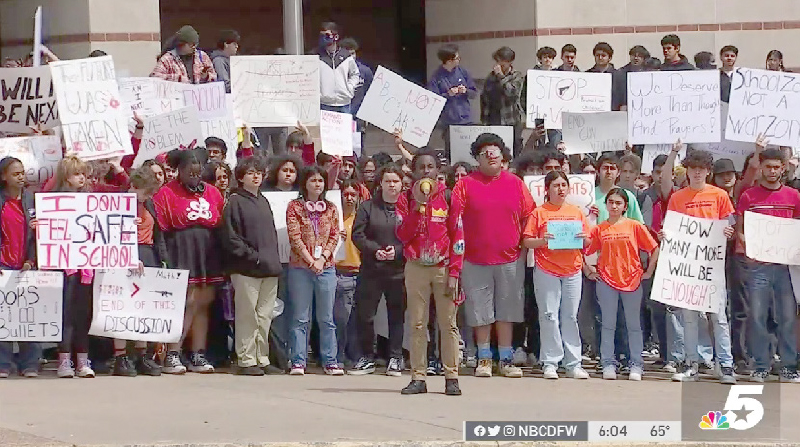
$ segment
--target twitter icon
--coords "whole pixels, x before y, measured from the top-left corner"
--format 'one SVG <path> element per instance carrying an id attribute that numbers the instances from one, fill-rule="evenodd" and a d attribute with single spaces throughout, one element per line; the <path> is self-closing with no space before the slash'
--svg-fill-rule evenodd
<path id="1" fill-rule="evenodd" d="M 494 437 L 498 435 L 501 427 L 498 425 L 497 425 L 493 427 L 488 427 L 488 434 L 490 437 Z"/>

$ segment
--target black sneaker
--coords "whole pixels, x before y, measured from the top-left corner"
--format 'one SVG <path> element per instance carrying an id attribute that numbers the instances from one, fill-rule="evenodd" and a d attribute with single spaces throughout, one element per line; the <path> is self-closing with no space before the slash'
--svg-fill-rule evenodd
<path id="1" fill-rule="evenodd" d="M 205 354 L 203 351 L 199 351 L 193 353 L 191 357 L 191 364 L 189 368 L 190 372 L 201 373 L 214 373 L 215 371 L 213 365 L 205 358 Z"/>
<path id="2" fill-rule="evenodd" d="M 432 359 L 428 361 L 427 371 L 426 375 L 429 376 L 433 376 L 437 375 L 437 361 L 434 359 Z"/>
<path id="3" fill-rule="evenodd" d="M 262 368 L 265 374 L 268 375 L 283 375 L 287 372 L 286 371 L 276 366 L 270 364 Z"/>
<path id="4" fill-rule="evenodd" d="M 237 367 L 236 372 L 237 375 L 250 376 L 261 376 L 265 375 L 265 371 L 257 366 L 253 365 L 254 366 L 242 367 Z"/>
<path id="5" fill-rule="evenodd" d="M 721 367 L 720 383 L 724 384 L 728 384 L 732 385 L 736 383 L 736 378 L 733 367 Z"/>
<path id="6" fill-rule="evenodd" d="M 796 369 L 786 367 L 782 367 L 780 372 L 780 376 L 779 381 L 785 383 L 800 383 L 800 375 Z"/>
<path id="7" fill-rule="evenodd" d="M 371 374 L 375 372 L 375 363 L 372 359 L 365 357 L 361 357 L 357 363 L 355 364 L 353 368 L 347 371 L 347 374 L 352 375 L 364 375 Z"/>
<path id="8" fill-rule="evenodd" d="M 768 380 L 769 376 L 769 371 L 766 369 L 755 369 L 750 375 L 750 382 L 763 383 Z"/>
<path id="9" fill-rule="evenodd" d="M 116 356 L 114 360 L 113 375 L 115 376 L 119 376 L 136 377 L 137 375 L 136 369 L 133 363 L 125 354 L 120 356 Z"/>
<path id="10" fill-rule="evenodd" d="M 406 395 L 418 394 L 427 393 L 426 381 L 421 380 L 412 380 L 406 387 L 401 390 L 401 394 Z"/>
<path id="11" fill-rule="evenodd" d="M 162 374 L 162 370 L 161 366 L 156 363 L 149 355 L 145 355 L 138 358 L 136 362 L 136 369 L 138 373 L 142 375 L 153 376 L 159 376 Z"/>
<path id="12" fill-rule="evenodd" d="M 388 363 L 386 371 L 386 376 L 399 377 L 402 375 L 403 367 L 403 363 L 402 359 L 396 358 L 391 358 Z"/>
<path id="13" fill-rule="evenodd" d="M 445 384 L 445 395 L 452 396 L 460 396 L 462 393 L 460 389 L 458 379 L 446 379 Z"/>

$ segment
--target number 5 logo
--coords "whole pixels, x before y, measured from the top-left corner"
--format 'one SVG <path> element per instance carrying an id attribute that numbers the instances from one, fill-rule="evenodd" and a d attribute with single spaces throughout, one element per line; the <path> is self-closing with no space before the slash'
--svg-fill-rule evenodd
<path id="1" fill-rule="evenodd" d="M 730 390 L 723 410 L 726 411 L 725 415 L 731 423 L 731 428 L 738 430 L 747 430 L 756 426 L 762 419 L 764 415 L 764 408 L 761 402 L 757 398 L 749 397 L 742 397 L 749 395 L 762 395 L 764 385 L 733 385 Z"/>

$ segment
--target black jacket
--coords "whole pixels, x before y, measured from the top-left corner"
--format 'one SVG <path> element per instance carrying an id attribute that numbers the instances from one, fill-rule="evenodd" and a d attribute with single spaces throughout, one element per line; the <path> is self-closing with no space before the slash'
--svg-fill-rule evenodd
<path id="1" fill-rule="evenodd" d="M 151 198 L 144 202 L 144 207 L 150 214 L 154 220 L 153 237 L 153 243 L 157 257 L 159 258 L 157 260 L 159 267 L 165 263 L 169 269 L 171 267 L 165 237 L 157 221 L 157 217 L 154 203 Z"/>
<path id="2" fill-rule="evenodd" d="M 720 69 L 720 91 L 721 101 L 727 103 L 729 102 L 732 83 L 731 77 Z"/>
<path id="3" fill-rule="evenodd" d="M 229 262 L 226 270 L 230 273 L 259 278 L 280 276 L 282 269 L 278 248 L 278 238 L 271 207 L 267 199 L 261 195 L 254 195 L 241 188 L 234 191 L 230 196 L 223 212 L 223 224 L 221 228 L 221 237 L 223 246 L 226 250 Z"/>
<path id="4" fill-rule="evenodd" d="M 660 71 L 687 71 L 696 69 L 688 60 L 683 54 L 679 55 L 680 59 L 677 63 L 663 62 L 660 68 Z"/>
<path id="5" fill-rule="evenodd" d="M 627 79 L 628 72 L 639 72 L 644 71 L 645 65 L 637 66 L 630 63 L 614 71 L 612 75 L 612 110 L 618 111 L 623 106 L 627 106 L 627 98 L 628 100 L 627 89 L 628 84 Z"/>
<path id="6" fill-rule="evenodd" d="M 361 269 L 362 273 L 371 272 L 394 276 L 402 276 L 404 267 L 403 246 L 396 235 L 397 219 L 394 205 L 386 205 L 379 190 L 372 199 L 361 204 L 357 211 L 352 230 L 352 240 L 361 253 L 362 257 L 362 264 Z M 394 247 L 395 259 L 390 261 L 377 261 L 376 252 L 390 245 Z"/>
<path id="7" fill-rule="evenodd" d="M 31 229 L 30 224 L 31 220 L 35 217 L 35 213 L 34 194 L 23 188 L 21 199 L 22 210 L 24 214 L 25 226 L 25 255 L 24 260 L 33 262 L 35 267 L 36 261 L 36 243 L 35 232 Z M 0 213 L 1 213 L 6 201 L 6 197 L 2 190 L 0 190 Z M 3 244 L 2 237 L 0 233 L 0 246 Z"/>

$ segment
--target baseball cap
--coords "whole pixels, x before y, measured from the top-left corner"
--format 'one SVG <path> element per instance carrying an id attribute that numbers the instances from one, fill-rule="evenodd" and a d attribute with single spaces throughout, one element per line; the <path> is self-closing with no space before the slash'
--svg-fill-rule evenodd
<path id="1" fill-rule="evenodd" d="M 713 169 L 712 170 L 713 174 L 717 174 L 729 172 L 735 172 L 737 171 L 734 164 L 732 160 L 727 158 L 723 158 L 715 161 L 713 165 Z"/>

